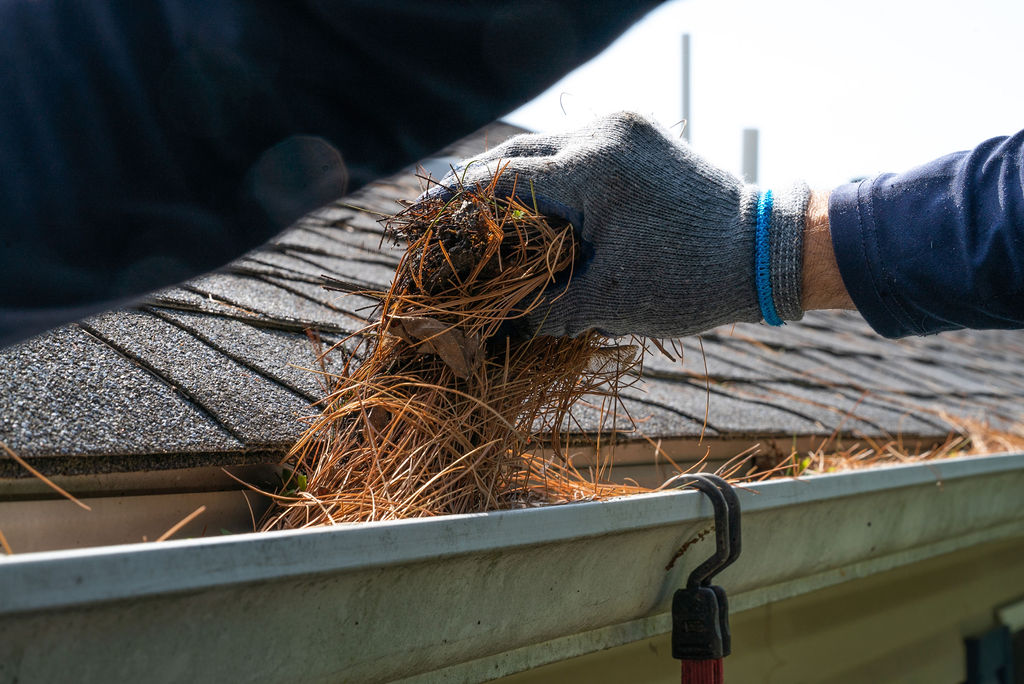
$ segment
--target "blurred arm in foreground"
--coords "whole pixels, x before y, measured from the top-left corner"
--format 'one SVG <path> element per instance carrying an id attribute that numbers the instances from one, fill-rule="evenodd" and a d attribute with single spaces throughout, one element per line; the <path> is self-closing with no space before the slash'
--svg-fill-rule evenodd
<path id="1" fill-rule="evenodd" d="M 145 292 L 214 269 L 267 240 L 298 217 L 378 177 L 398 171 L 522 104 L 595 54 L 658 3 L 581 0 L 504 4 L 482 0 L 428 5 L 417 0 L 303 0 L 291 3 L 272 0 L 0 0 L 0 291 L 0 347 L 85 314 L 127 303 Z"/>
<path id="2" fill-rule="evenodd" d="M 462 166 L 442 182 L 442 186 L 487 184 L 498 173 L 498 191 L 537 201 L 541 210 L 571 220 L 580 232 L 584 251 L 570 282 L 552 282 L 546 290 L 547 302 L 529 321 L 543 334 L 574 336 L 593 328 L 611 335 L 681 336 L 740 321 L 780 324 L 812 309 L 856 309 L 878 333 L 891 338 L 963 328 L 1024 328 L 1024 133 L 989 140 L 970 151 L 948 155 L 900 175 L 889 174 L 813 194 L 805 184 L 774 190 L 757 188 L 710 164 L 665 129 L 637 114 L 621 113 L 601 118 L 583 129 L 560 134 L 519 136 Z"/>

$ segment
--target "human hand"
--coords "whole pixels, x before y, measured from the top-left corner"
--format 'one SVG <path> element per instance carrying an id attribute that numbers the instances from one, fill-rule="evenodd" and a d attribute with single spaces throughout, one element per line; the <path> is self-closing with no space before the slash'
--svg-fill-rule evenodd
<path id="1" fill-rule="evenodd" d="M 809 190 L 803 183 L 781 193 L 765 193 L 707 162 L 662 127 L 637 114 L 621 113 L 600 118 L 585 128 L 557 135 L 520 135 L 462 165 L 440 182 L 442 187 L 487 185 L 500 170 L 495 192 L 500 195 L 515 194 L 544 213 L 572 221 L 582 239 L 584 258 L 568 283 L 552 283 L 546 290 L 543 304 L 530 315 L 530 323 L 540 334 L 576 336 L 592 328 L 613 336 L 632 334 L 655 337 L 674 337 L 698 333 L 730 322 L 795 320 L 801 317 L 802 235 Z M 759 213 L 764 240 L 757 246 Z"/>

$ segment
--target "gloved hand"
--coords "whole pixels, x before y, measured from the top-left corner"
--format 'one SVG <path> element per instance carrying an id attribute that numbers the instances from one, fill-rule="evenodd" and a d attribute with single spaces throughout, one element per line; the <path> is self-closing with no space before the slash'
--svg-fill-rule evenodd
<path id="1" fill-rule="evenodd" d="M 706 162 L 662 127 L 637 114 L 621 113 L 600 118 L 581 130 L 555 135 L 521 135 L 461 165 L 440 184 L 454 188 L 459 177 L 466 188 L 489 184 L 499 167 L 505 168 L 496 187 L 499 195 L 516 194 L 532 207 L 531 186 L 540 211 L 567 219 L 580 231 L 586 260 L 576 269 L 569 284 L 554 282 L 545 289 L 545 303 L 530 316 L 530 323 L 540 334 L 576 336 L 593 327 L 612 336 L 634 334 L 662 338 L 695 334 L 725 323 L 766 320 L 775 324 L 800 318 L 803 229 L 809 189 L 802 184 L 773 196 Z M 755 265 L 759 217 L 761 222 L 760 264 Z M 760 292 L 755 270 L 761 267 Z"/>

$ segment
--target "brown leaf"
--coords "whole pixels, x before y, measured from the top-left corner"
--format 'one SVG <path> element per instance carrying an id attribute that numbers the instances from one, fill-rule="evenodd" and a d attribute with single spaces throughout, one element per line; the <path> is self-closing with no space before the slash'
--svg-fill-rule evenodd
<path id="1" fill-rule="evenodd" d="M 465 379 L 481 365 L 481 341 L 475 336 L 467 337 L 462 331 L 433 318 L 418 316 L 394 316 L 392 320 L 391 331 L 417 347 L 420 352 L 436 354 L 453 372 L 457 377 Z"/>
<path id="2" fill-rule="evenodd" d="M 369 425 L 377 432 L 382 432 L 389 422 L 391 418 L 390 412 L 381 406 L 373 406 L 367 413 L 366 419 Z"/>

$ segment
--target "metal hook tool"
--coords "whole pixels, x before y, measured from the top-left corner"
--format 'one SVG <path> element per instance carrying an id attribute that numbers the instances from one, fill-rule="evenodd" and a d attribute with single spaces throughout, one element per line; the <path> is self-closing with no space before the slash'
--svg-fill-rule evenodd
<path id="1" fill-rule="evenodd" d="M 692 485 L 708 497 L 714 509 L 715 533 L 715 553 L 692 571 L 688 579 L 686 588 L 677 590 L 673 598 L 672 614 L 673 618 L 672 649 L 673 657 L 684 660 L 713 660 L 722 658 L 730 653 L 731 647 L 728 619 L 728 605 L 724 589 L 711 584 L 711 579 L 735 561 L 741 552 L 741 514 L 739 500 L 731 486 L 722 478 L 712 474 L 701 473 L 678 475 L 673 482 Z"/>

